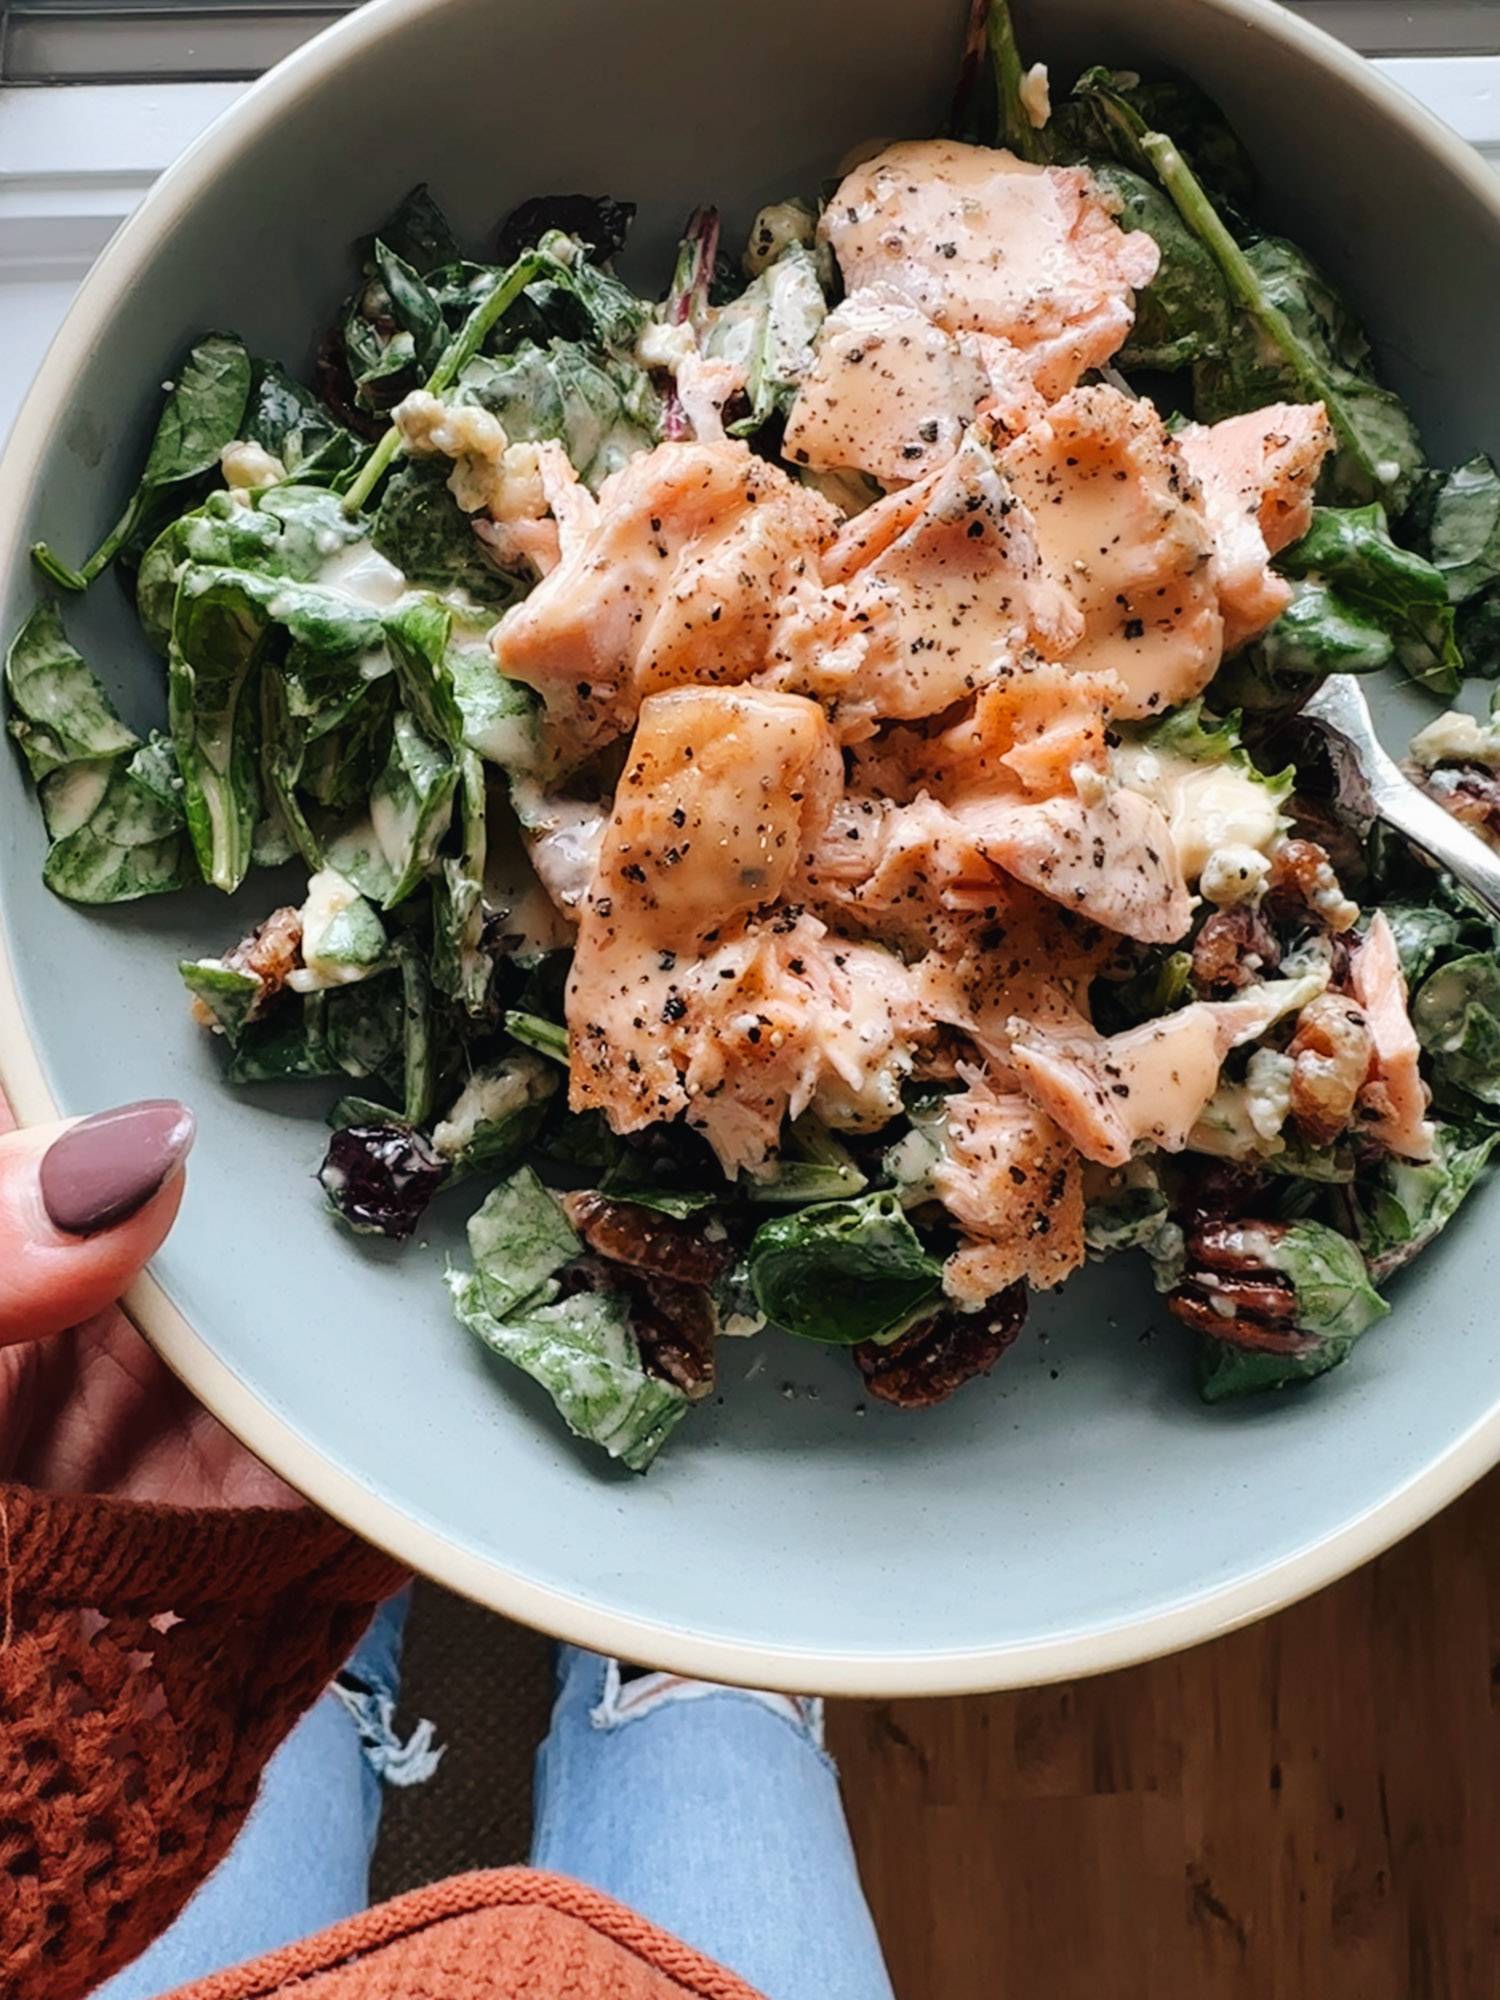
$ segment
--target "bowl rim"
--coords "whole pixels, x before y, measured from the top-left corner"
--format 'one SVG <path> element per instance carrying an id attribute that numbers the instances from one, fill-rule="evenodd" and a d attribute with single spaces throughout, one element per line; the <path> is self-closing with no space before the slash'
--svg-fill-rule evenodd
<path id="1" fill-rule="evenodd" d="M 535 1582 L 443 1536 L 321 1453 L 243 1383 L 148 1271 L 122 1302 L 134 1323 L 181 1380 L 249 1448 L 315 1505 L 413 1569 L 500 1613 L 580 1645 L 710 1679 L 851 1696 L 948 1695 L 1044 1684 L 1132 1665 L 1208 1640 L 1283 1608 L 1353 1570 L 1428 1520 L 1500 1460 L 1500 1400 L 1419 1472 L 1349 1521 L 1264 1567 L 1156 1611 L 1027 1643 L 936 1651 L 849 1652 L 720 1638 L 599 1606 L 568 1591 Z M 85 276 L 25 398 L 0 461 L 0 564 L 15 559 L 24 505 L 99 326 L 191 205 L 285 110 L 321 87 L 351 54 L 461 0 L 367 0 L 255 82 L 161 175 Z M 1500 218 L 1500 179 L 1469 144 L 1353 50 L 1268 0 L 1190 0 L 1190 4 L 1278 42 L 1367 98 Z M 0 914 L 0 1082 L 22 1126 L 61 1116 L 28 1031 Z"/>

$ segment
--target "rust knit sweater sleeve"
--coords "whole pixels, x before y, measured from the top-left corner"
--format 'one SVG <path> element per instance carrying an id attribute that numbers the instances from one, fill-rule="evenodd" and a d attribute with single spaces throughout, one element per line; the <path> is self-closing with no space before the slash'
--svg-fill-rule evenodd
<path id="1" fill-rule="evenodd" d="M 765 2000 L 739 1978 L 606 1896 L 573 1881 L 523 1868 L 463 1875 L 392 1901 L 310 1939 L 178 1991 L 171 2000 Z"/>
<path id="2" fill-rule="evenodd" d="M 201 1510 L 48 1495 L 0 1483 L 0 1993 L 8 2000 L 79 2000 L 164 1929 L 225 1852 L 244 1819 L 266 1760 L 344 1660 L 377 1604 L 404 1580 L 397 1567 L 312 1510 Z"/>

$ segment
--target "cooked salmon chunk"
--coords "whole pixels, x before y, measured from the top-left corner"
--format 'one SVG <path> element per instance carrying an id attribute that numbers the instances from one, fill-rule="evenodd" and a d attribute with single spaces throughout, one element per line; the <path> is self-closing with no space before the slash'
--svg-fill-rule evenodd
<path id="1" fill-rule="evenodd" d="M 997 428 L 1016 432 L 1045 408 L 1018 348 L 984 333 L 953 334 L 935 323 L 891 285 L 876 285 L 850 295 L 829 315 L 819 338 L 812 367 L 803 381 L 788 418 L 782 450 L 789 463 L 816 469 L 858 469 L 890 488 L 917 480 L 955 455 L 967 427 L 980 412 L 990 413 Z"/>
<path id="2" fill-rule="evenodd" d="M 1075 670 L 1112 670 L 1124 685 L 1116 713 L 1125 718 L 1150 716 L 1190 699 L 1207 685 L 1221 659 L 1224 631 L 1214 573 L 1214 545 L 1198 487 L 1152 404 L 1098 384 L 1066 396 L 1002 452 L 1000 465 L 1028 510 L 1044 560 L 1083 618 L 1083 637 L 1066 655 Z"/>
<path id="3" fill-rule="evenodd" d="M 562 549 L 561 559 L 526 600 L 507 613 L 495 630 L 493 645 L 500 671 L 535 688 L 545 702 L 549 739 L 560 762 L 575 762 L 629 729 L 643 695 L 659 689 L 692 683 L 736 684 L 764 668 L 785 598 L 801 580 L 815 580 L 819 553 L 833 538 L 839 516 L 828 503 L 737 443 L 671 442 L 637 458 L 603 484 L 594 521 Z"/>
<path id="4" fill-rule="evenodd" d="M 1398 1156 L 1417 1161 L 1432 1159 L 1435 1131 L 1427 1115 L 1430 1095 L 1418 1069 L 1420 1047 L 1407 1010 L 1406 987 L 1392 930 L 1383 912 L 1377 911 L 1351 962 L 1351 984 L 1366 1017 L 1375 1052 L 1375 1074 L 1360 1093 L 1360 1112 L 1371 1134 Z"/>
<path id="5" fill-rule="evenodd" d="M 949 464 L 864 511 L 847 525 L 822 559 L 823 593 L 800 597 L 779 629 L 768 682 L 814 696 L 828 707 L 835 727 L 846 742 L 860 742 L 884 720 L 922 718 L 948 709 L 1034 650 L 1063 652 L 1075 642 L 1082 625 L 1063 588 L 1046 572 L 1028 512 L 1018 502 L 987 446 L 971 431 Z"/>
<path id="6" fill-rule="evenodd" d="M 1071 389 L 1086 370 L 1103 366 L 1121 345 L 1133 321 L 1133 291 L 1149 283 L 1158 268 L 1159 250 L 1149 234 L 1122 231 L 1086 168 L 1037 167 L 1001 150 L 944 139 L 897 143 L 848 173 L 825 210 L 819 230 L 832 248 L 850 292 L 879 284 L 894 288 L 937 325 L 955 333 L 975 331 L 1003 338 L 1026 355 L 1030 378 L 1047 401 Z"/>
<path id="7" fill-rule="evenodd" d="M 961 1305 L 977 1306 L 1020 1278 L 1041 1289 L 1058 1285 L 1084 1261 L 1081 1158 L 1058 1126 L 1022 1094 L 995 1089 L 987 1079 L 975 1078 L 947 1100 L 937 1134 L 940 1156 L 931 1173 L 934 1191 L 962 1230 L 965 1240 L 944 1265 L 944 1287 Z"/>
<path id="8" fill-rule="evenodd" d="M 1291 600 L 1290 585 L 1270 569 L 1270 558 L 1305 534 L 1310 524 L 1315 487 L 1333 437 L 1323 404 L 1279 404 L 1233 417 L 1210 426 L 1187 424 L 1176 433 L 1176 444 L 1199 486 L 1214 545 L 1214 578 L 1224 619 L 1224 651 L 1234 651 L 1269 626 Z"/>
<path id="9" fill-rule="evenodd" d="M 757 690 L 685 689 L 646 698 L 581 919 L 567 998 L 573 1107 L 600 1110 L 621 1133 L 680 1115 L 703 1132 L 729 1173 L 762 1168 L 778 1143 L 783 1120 L 815 1104 L 835 1123 L 879 1125 L 894 1115 L 915 1048 L 936 1030 L 929 975 L 878 948 L 831 940 L 818 920 L 778 905 L 832 807 L 842 776 L 837 748 L 820 709 L 805 699 Z"/>

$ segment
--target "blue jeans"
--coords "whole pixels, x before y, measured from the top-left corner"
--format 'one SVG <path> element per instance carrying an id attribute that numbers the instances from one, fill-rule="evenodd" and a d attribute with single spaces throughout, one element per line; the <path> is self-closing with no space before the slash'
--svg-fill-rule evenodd
<path id="1" fill-rule="evenodd" d="M 617 1663 L 571 1648 L 558 1654 L 558 1697 L 537 1764 L 532 1863 L 598 1887 L 728 1966 L 773 2000 L 893 2000 L 872 1921 L 862 1893 L 832 1765 L 821 1747 L 821 1704 L 653 1675 L 621 1683 Z M 424 1737 L 401 1749 L 389 1731 L 406 1603 L 404 1597 L 384 1606 L 341 1677 L 346 1693 L 330 1692 L 302 1719 L 267 1768 L 259 1798 L 233 1848 L 169 1930 L 135 1962 L 98 1989 L 93 2000 L 155 2000 L 175 1987 L 332 1925 L 367 1907 L 369 1866 L 379 1822 L 381 1765 L 398 1781 L 419 1776 L 433 1764 Z"/>

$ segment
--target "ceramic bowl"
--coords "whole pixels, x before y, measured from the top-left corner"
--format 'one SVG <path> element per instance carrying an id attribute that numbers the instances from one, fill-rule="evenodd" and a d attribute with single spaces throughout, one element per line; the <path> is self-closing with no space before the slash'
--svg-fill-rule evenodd
<path id="1" fill-rule="evenodd" d="M 0 756 L 0 1078 L 24 1121 L 170 1092 L 193 1101 L 201 1127 L 180 1224 L 129 1304 L 150 1340 L 232 1429 L 313 1499 L 417 1568 L 502 1611 L 595 1647 L 711 1676 L 787 1686 L 900 1693 L 986 1688 L 1091 1672 L 1195 1641 L 1284 1604 L 1374 1554 L 1443 1504 L 1500 1456 L 1500 1190 L 1481 1196 L 1393 1293 L 1394 1311 L 1345 1367 L 1307 1392 L 1209 1411 L 1196 1400 L 1184 1342 L 1133 1272 L 1098 1266 L 1035 1307 L 1027 1335 L 994 1375 L 929 1414 L 865 1407 L 846 1356 L 773 1337 L 725 1348 L 722 1400 L 697 1414 L 646 1479 L 615 1472 L 565 1434 L 538 1390 L 487 1357 L 450 1316 L 438 1273 L 470 1203 L 440 1203 L 423 1242 L 400 1252 L 353 1242 L 328 1220 L 311 1177 L 323 1147 L 317 1092 L 227 1089 L 209 1039 L 190 1025 L 174 962 L 228 942 L 269 905 L 264 885 L 87 913 L 42 888 L 43 834 L 17 759 Z M 119 511 L 155 416 L 155 388 L 199 329 L 227 325 L 296 369 L 349 282 L 349 247 L 414 180 L 425 179 L 475 241 L 520 197 L 563 188 L 608 191 L 640 203 L 634 265 L 662 273 L 679 218 L 702 199 L 723 205 L 731 240 L 763 200 L 815 186 L 856 143 L 940 129 L 962 37 L 962 0 L 643 0 L 628 8 L 592 0 L 374 0 L 256 85 L 160 182 L 100 259 L 45 361 L 0 468 L 0 565 L 7 636 L 35 601 L 29 541 L 86 549 Z M 1388 376 L 1412 402 L 1437 461 L 1500 448 L 1500 184 L 1464 145 L 1332 39 L 1255 0 L 1051 0 L 1019 9 L 1023 42 L 1065 72 L 1092 60 L 1180 68 L 1220 99 L 1262 169 L 1270 213 L 1324 261 L 1366 319 Z M 139 727 L 161 717 L 161 672 L 109 578 L 67 611 L 72 632 Z M 1413 698 L 1386 692 L 1393 733 L 1412 726 Z"/>

